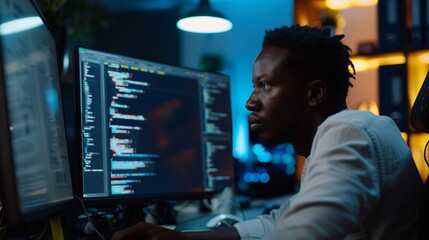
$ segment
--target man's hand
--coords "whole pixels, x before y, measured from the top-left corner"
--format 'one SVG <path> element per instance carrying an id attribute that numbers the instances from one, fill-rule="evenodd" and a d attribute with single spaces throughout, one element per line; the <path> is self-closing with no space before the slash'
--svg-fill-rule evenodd
<path id="1" fill-rule="evenodd" d="M 185 238 L 181 232 L 168 229 L 153 224 L 142 222 L 140 222 L 123 230 L 117 232 L 113 235 L 112 240 L 120 240 L 124 239 L 128 240 L 132 239 L 151 240 L 184 240 Z"/>

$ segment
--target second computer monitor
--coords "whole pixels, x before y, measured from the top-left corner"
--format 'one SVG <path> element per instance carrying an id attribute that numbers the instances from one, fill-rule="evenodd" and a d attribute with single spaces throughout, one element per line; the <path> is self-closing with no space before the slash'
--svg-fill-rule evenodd
<path id="1" fill-rule="evenodd" d="M 133 199 L 164 200 L 202 196 L 219 191 L 234 184 L 234 173 L 231 146 L 231 123 L 229 78 L 225 75 L 206 72 L 168 65 L 86 48 L 78 47 L 76 51 L 78 84 L 77 91 L 80 115 L 78 130 L 81 142 L 80 147 L 82 166 L 82 197 L 88 201 L 96 201 L 108 199 L 127 200 Z"/>
<path id="2" fill-rule="evenodd" d="M 60 78 L 55 38 L 33 0 L 0 0 L 0 207 L 1 239 L 3 239 L 6 226 L 30 223 L 44 220 L 61 213 L 72 204 L 74 197 L 71 177 L 63 111 Z M 2 222 L 5 215 L 6 221 Z"/>

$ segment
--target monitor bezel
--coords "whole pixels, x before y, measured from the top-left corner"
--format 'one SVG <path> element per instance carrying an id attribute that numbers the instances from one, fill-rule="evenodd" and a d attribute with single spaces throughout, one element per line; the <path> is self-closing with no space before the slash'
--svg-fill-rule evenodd
<path id="1" fill-rule="evenodd" d="M 156 61 L 146 59 L 139 57 L 104 50 L 80 45 L 75 45 L 73 48 L 73 59 L 74 69 L 73 84 L 75 101 L 75 145 L 76 159 L 75 166 L 77 170 L 73 180 L 78 186 L 75 190 L 76 194 L 82 199 L 84 203 L 93 206 L 103 206 L 117 204 L 149 204 L 170 201 L 197 200 L 212 198 L 224 190 L 222 189 L 217 189 L 212 191 L 190 192 L 161 193 L 157 194 L 137 195 L 125 195 L 101 197 L 92 197 L 88 198 L 84 197 L 83 189 L 84 185 L 83 181 L 82 162 L 81 110 L 81 100 L 80 96 L 81 92 L 80 85 L 80 64 L 79 49 L 84 49 L 114 55 L 121 57 L 129 58 L 155 64 L 160 64 L 167 67 L 179 68 L 192 71 L 217 75 L 226 78 L 228 83 L 229 121 L 231 128 L 231 132 L 229 142 L 230 148 L 232 151 L 232 115 L 230 78 L 227 74 L 216 72 L 207 71 Z M 235 189 L 236 180 L 235 171 L 235 162 L 231 150 L 230 157 L 232 162 L 231 165 L 233 174 L 231 182 L 233 186 L 230 186 Z"/>
<path id="2" fill-rule="evenodd" d="M 5 71 L 2 63 L 4 62 L 2 50 L 2 38 L 0 35 L 0 94 L 0 112 L 5 114 L 0 114 L 0 146 L 0 198 L 2 209 L 5 213 L 8 225 L 12 226 L 26 224 L 38 221 L 42 221 L 65 212 L 65 210 L 74 205 L 75 201 L 73 192 L 71 198 L 63 201 L 49 203 L 30 210 L 25 213 L 21 213 L 20 206 L 19 195 L 16 186 L 16 180 L 13 151 L 11 141 L 11 137 L 9 129 L 9 112 L 6 94 L 5 77 Z M 38 6 L 32 0 L 28 0 L 33 7 L 38 15 L 43 21 L 43 25 L 50 34 L 55 44 L 57 72 L 57 83 L 59 87 L 58 96 L 61 112 L 61 119 L 65 125 L 64 108 L 62 98 L 62 85 L 59 67 L 59 51 L 56 38 L 51 28 L 47 22 Z M 70 150 L 66 142 L 69 170 L 70 168 Z M 73 190 L 73 181 L 70 181 L 71 189 Z M 64 136 L 66 137 L 66 130 L 64 127 Z"/>

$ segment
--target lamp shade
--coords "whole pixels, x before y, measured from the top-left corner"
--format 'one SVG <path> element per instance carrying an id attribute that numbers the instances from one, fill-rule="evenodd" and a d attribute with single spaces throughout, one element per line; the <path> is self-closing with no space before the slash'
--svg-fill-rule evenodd
<path id="1" fill-rule="evenodd" d="M 228 31 L 232 28 L 232 23 L 221 14 L 212 10 L 210 7 L 208 0 L 201 0 L 199 7 L 195 10 L 187 14 L 184 18 L 180 19 L 177 23 L 177 27 L 182 30 L 185 31 L 197 33 L 216 33 Z"/>

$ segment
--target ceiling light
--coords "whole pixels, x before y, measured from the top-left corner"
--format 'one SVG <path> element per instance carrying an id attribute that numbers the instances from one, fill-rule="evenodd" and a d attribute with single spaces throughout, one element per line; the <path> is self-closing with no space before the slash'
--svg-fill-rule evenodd
<path id="1" fill-rule="evenodd" d="M 228 31 L 232 28 L 232 23 L 221 14 L 212 10 L 209 4 L 209 0 L 201 0 L 198 8 L 188 14 L 177 22 L 177 27 L 182 30 L 185 31 L 197 33 L 218 33 Z"/>

